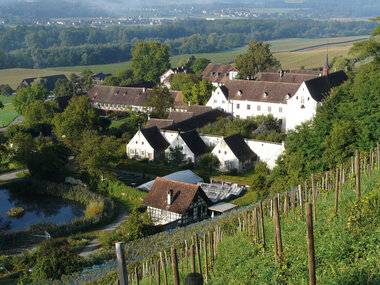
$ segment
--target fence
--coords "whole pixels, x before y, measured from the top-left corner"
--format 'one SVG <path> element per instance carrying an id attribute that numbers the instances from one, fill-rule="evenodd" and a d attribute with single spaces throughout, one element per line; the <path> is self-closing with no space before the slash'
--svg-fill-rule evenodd
<path id="1" fill-rule="evenodd" d="M 139 280 L 143 278 L 156 278 L 158 285 L 162 282 L 158 276 L 163 271 L 164 283 L 168 285 L 166 268 L 171 264 L 176 267 L 172 272 L 177 272 L 179 267 L 183 269 L 189 267 L 189 257 L 191 261 L 191 272 L 197 271 L 203 274 L 206 280 L 212 268 L 217 252 L 218 245 L 226 235 L 233 235 L 240 232 L 245 232 L 252 235 L 254 242 L 265 251 L 266 249 L 264 226 L 264 217 L 273 218 L 275 242 L 274 246 L 275 262 L 281 262 L 282 251 L 282 242 L 280 214 L 292 215 L 293 221 L 296 217 L 296 208 L 300 208 L 297 212 L 301 219 L 307 219 L 309 258 L 310 284 L 315 284 L 314 243 L 312 222 L 317 220 L 316 204 L 321 191 L 335 191 L 334 213 L 338 214 L 339 196 L 341 185 L 351 177 L 355 177 L 357 198 L 360 199 L 360 175 L 366 172 L 369 176 L 376 165 L 378 170 L 380 165 L 379 145 L 377 148 L 365 153 L 356 152 L 356 157 L 327 172 L 313 175 L 301 185 L 240 209 L 183 228 L 179 228 L 134 241 L 125 245 L 125 254 L 128 274 L 125 278 L 131 283 L 139 284 Z M 61 279 L 66 284 L 80 284 L 101 278 L 112 272 L 116 275 L 117 263 L 115 259 L 104 265 L 90 268 L 71 276 L 65 276 Z M 114 256 L 114 250 L 107 253 Z M 174 280 L 178 279 L 178 273 Z M 202 262 L 201 253 L 204 257 Z"/>

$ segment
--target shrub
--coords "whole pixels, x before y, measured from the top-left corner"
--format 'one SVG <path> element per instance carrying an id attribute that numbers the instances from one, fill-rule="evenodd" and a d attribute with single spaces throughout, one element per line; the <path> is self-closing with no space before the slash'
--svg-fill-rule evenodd
<path id="1" fill-rule="evenodd" d="M 24 208 L 20 207 L 13 207 L 15 208 L 11 208 L 7 213 L 7 216 L 10 217 L 19 217 L 23 216 L 25 212 Z"/>
<path id="2" fill-rule="evenodd" d="M 86 217 L 97 216 L 101 216 L 103 212 L 104 208 L 104 203 L 101 201 L 92 201 L 87 205 L 85 213 Z"/>

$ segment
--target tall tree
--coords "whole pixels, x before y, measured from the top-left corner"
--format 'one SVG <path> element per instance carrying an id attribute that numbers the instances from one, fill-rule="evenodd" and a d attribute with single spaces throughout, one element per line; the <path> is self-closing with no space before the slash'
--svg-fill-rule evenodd
<path id="1" fill-rule="evenodd" d="M 181 73 L 174 74 L 170 82 L 170 89 L 173 90 L 183 90 L 183 86 L 187 83 L 192 83 L 190 84 L 197 83 L 198 83 L 198 80 L 194 74 L 185 73 L 183 72 L 179 72 Z"/>
<path id="2" fill-rule="evenodd" d="M 36 124 L 50 124 L 58 108 L 57 103 L 54 101 L 45 102 L 40 100 L 38 100 L 26 107 L 24 114 L 24 122 L 25 122 L 31 125 Z"/>
<path id="3" fill-rule="evenodd" d="M 153 108 L 152 115 L 153 116 L 159 118 L 166 118 L 168 113 L 168 109 L 174 106 L 174 101 L 170 94 L 169 90 L 161 84 L 156 84 L 158 85 L 154 86 L 149 96 L 146 100 L 145 105 Z"/>
<path id="4" fill-rule="evenodd" d="M 54 116 L 53 120 L 54 128 L 54 132 L 58 137 L 62 138 L 66 138 L 76 140 L 80 138 L 82 133 L 86 130 L 98 129 L 98 117 L 94 108 L 89 102 L 87 97 L 82 96 L 80 97 L 74 96 L 70 101 L 68 106 L 63 113 L 59 113 Z"/>
<path id="5" fill-rule="evenodd" d="M 48 93 L 47 89 L 43 88 L 42 86 L 36 85 L 37 86 L 26 87 L 28 88 L 23 88 L 18 90 L 15 97 L 13 99 L 13 105 L 14 105 L 17 112 L 21 114 L 24 114 L 26 107 L 32 103 L 38 100 L 44 100 L 48 97 Z"/>
<path id="6" fill-rule="evenodd" d="M 280 67 L 280 63 L 272 54 L 269 47 L 271 45 L 261 42 L 251 41 L 248 46 L 247 52 L 244 54 L 238 55 L 235 60 L 236 65 L 239 70 L 238 76 L 242 79 L 252 79 L 254 75 L 258 72 L 263 72 L 270 68 Z"/>
<path id="7" fill-rule="evenodd" d="M 190 82 L 185 83 L 182 88 L 184 102 L 186 103 L 190 102 L 193 105 L 205 105 L 210 98 L 214 87 L 213 86 L 210 82 L 206 80 L 203 80 L 198 83 L 194 83 Z"/>
<path id="8" fill-rule="evenodd" d="M 56 97 L 60 97 L 73 95 L 74 93 L 74 87 L 72 83 L 65 79 L 62 79 L 60 78 L 56 81 L 55 86 L 53 92 L 55 96 Z"/>
<path id="9" fill-rule="evenodd" d="M 135 46 L 131 51 L 132 55 L 131 66 L 133 70 L 134 74 L 134 78 L 138 81 L 149 81 L 158 82 L 160 75 L 166 71 L 170 66 L 169 53 L 169 48 L 155 41 L 150 41 L 146 42 L 140 41 L 135 44 Z"/>

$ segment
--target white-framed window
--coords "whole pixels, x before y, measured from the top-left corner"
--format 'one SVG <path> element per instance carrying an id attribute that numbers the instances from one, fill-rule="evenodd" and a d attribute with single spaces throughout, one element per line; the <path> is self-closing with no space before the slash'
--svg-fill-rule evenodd
<path id="1" fill-rule="evenodd" d="M 134 154 L 134 149 L 130 149 L 130 153 L 133 154 Z"/>
<path id="2" fill-rule="evenodd" d="M 224 151 L 225 156 L 227 153 L 227 151 Z"/>
<path id="3" fill-rule="evenodd" d="M 144 145 L 144 142 L 141 142 L 142 145 Z"/>
<path id="4" fill-rule="evenodd" d="M 225 100 L 223 100 L 222 102 L 224 105 L 225 101 Z"/>
<path id="5" fill-rule="evenodd" d="M 282 113 L 283 110 L 282 107 L 279 107 L 279 113 Z"/>
<path id="6" fill-rule="evenodd" d="M 271 112 L 271 106 L 268 106 L 268 112 Z"/>
<path id="7" fill-rule="evenodd" d="M 217 100 L 214 100 L 214 103 L 217 103 Z"/>
<path id="8" fill-rule="evenodd" d="M 257 111 L 261 111 L 261 106 L 259 104 L 257 107 Z"/>
<path id="9" fill-rule="evenodd" d="M 251 107 L 249 103 L 247 106 L 247 110 L 250 110 L 250 106 Z"/>
<path id="10" fill-rule="evenodd" d="M 144 155 L 145 153 L 145 151 L 141 151 L 141 155 Z"/>
<path id="11" fill-rule="evenodd" d="M 136 141 L 136 144 L 138 144 L 138 141 Z"/>

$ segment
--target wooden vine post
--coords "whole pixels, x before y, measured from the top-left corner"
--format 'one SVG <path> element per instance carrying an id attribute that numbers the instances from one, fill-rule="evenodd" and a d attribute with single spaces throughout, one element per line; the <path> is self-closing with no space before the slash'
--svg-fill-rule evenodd
<path id="1" fill-rule="evenodd" d="M 173 277 L 174 285 L 178 285 L 180 284 L 178 268 L 177 257 L 176 250 L 175 248 L 171 248 L 171 255 L 172 263 Z"/>
<path id="2" fill-rule="evenodd" d="M 315 285 L 316 283 L 315 263 L 314 242 L 313 226 L 312 209 L 312 204 L 307 202 L 306 207 L 306 212 L 307 232 L 308 256 L 309 272 L 309 284 L 311 285 Z"/>
<path id="3" fill-rule="evenodd" d="M 204 237 L 204 252 L 205 268 L 205 279 L 207 283 L 208 275 L 208 262 L 207 245 L 207 235 L 205 232 Z"/>
<path id="4" fill-rule="evenodd" d="M 166 267 L 166 262 L 165 264 L 163 256 L 161 251 L 160 254 L 160 263 L 163 271 L 164 277 L 165 285 L 168 285 L 168 281 Z"/>
<path id="5" fill-rule="evenodd" d="M 194 246 L 193 243 L 190 247 L 191 264 L 191 272 L 194 273 L 196 272 L 195 261 L 195 257 Z"/>
<path id="6" fill-rule="evenodd" d="M 316 193 L 314 176 L 312 173 L 311 177 L 312 191 L 313 208 L 313 217 L 315 223 L 317 219 L 316 214 Z"/>
<path id="7" fill-rule="evenodd" d="M 160 285 L 161 284 L 160 273 L 160 261 L 158 261 L 160 260 L 156 261 L 155 265 L 156 281 L 157 285 Z"/>
<path id="8" fill-rule="evenodd" d="M 262 242 L 263 252 L 265 252 L 265 237 L 264 222 L 263 207 L 261 199 L 259 203 L 260 211 L 260 218 L 261 226 L 262 238 Z"/>
<path id="9" fill-rule="evenodd" d="M 291 191 L 291 199 L 292 211 L 292 215 L 294 221 L 295 219 L 295 191 L 294 186 Z"/>
<path id="10" fill-rule="evenodd" d="M 303 186 L 299 185 L 299 194 L 300 204 L 301 218 L 303 218 L 303 196 L 302 187 Z"/>
<path id="11" fill-rule="evenodd" d="M 360 198 L 360 164 L 360 155 L 359 150 L 356 150 L 355 161 L 355 168 L 356 186 L 356 200 L 358 201 Z"/>
<path id="12" fill-rule="evenodd" d="M 198 267 L 198 271 L 202 276 L 201 260 L 200 256 L 200 252 L 199 241 L 198 236 L 199 235 L 195 234 L 195 238 L 196 250 L 197 259 Z"/>
<path id="13" fill-rule="evenodd" d="M 119 284 L 122 285 L 128 285 L 128 277 L 126 264 L 124 248 L 124 243 L 122 242 L 117 242 L 115 245 L 116 249 L 116 253 L 117 257 L 118 268 Z"/>
<path id="14" fill-rule="evenodd" d="M 336 177 L 335 194 L 335 215 L 339 214 L 338 213 L 338 204 L 339 188 L 339 170 L 337 167 L 336 173 Z"/>
<path id="15" fill-rule="evenodd" d="M 277 197 L 275 197 L 273 203 L 274 207 L 274 214 L 273 212 L 275 228 L 277 244 L 277 254 L 280 259 L 281 257 L 283 252 L 282 243 L 281 228 L 280 221 L 280 217 L 278 207 L 278 202 Z"/>

